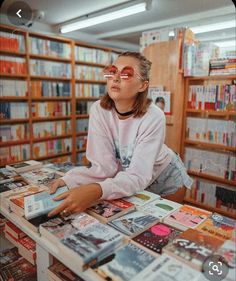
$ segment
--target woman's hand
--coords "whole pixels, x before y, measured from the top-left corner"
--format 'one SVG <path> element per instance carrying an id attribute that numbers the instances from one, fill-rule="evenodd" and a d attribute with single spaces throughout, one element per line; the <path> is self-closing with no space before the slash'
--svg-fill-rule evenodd
<path id="1" fill-rule="evenodd" d="M 102 190 L 100 185 L 95 183 L 95 184 L 82 185 L 78 187 L 71 189 L 68 191 L 61 194 L 54 199 L 54 200 L 58 201 L 64 199 L 64 200 L 58 207 L 51 211 L 48 215 L 50 217 L 54 216 L 60 213 L 69 214 L 81 212 L 85 210 L 98 200 L 102 195 Z"/>
<path id="2" fill-rule="evenodd" d="M 55 180 L 54 180 L 51 185 L 50 188 L 50 194 L 51 194 L 55 193 L 58 188 L 66 185 L 64 181 L 60 178 Z"/>

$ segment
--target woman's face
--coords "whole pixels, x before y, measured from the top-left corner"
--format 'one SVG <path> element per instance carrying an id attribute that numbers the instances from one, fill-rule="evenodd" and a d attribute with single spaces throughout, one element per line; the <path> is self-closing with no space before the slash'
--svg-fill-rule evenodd
<path id="1" fill-rule="evenodd" d="M 146 89 L 148 82 L 146 81 L 144 82 L 139 76 L 141 75 L 139 69 L 139 61 L 136 59 L 132 57 L 125 56 L 121 56 L 113 63 L 118 69 L 118 73 L 116 73 L 112 79 L 108 79 L 107 82 L 107 90 L 110 97 L 114 102 L 124 100 L 134 101 L 136 98 L 138 92 L 142 92 Z M 123 68 L 129 66 L 133 68 L 135 73 L 133 77 L 129 80 L 124 80 L 120 78 L 120 72 Z"/>

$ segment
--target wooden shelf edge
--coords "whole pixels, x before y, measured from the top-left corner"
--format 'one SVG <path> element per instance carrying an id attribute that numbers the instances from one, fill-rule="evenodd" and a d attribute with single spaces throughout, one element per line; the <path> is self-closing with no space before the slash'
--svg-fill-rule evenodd
<path id="1" fill-rule="evenodd" d="M 98 97 L 76 97 L 76 100 L 79 101 L 91 101 L 89 100 L 94 101 L 96 101 L 100 99 L 101 97 L 96 98 Z"/>
<path id="2" fill-rule="evenodd" d="M 40 122 L 49 121 L 58 120 L 62 120 L 71 119 L 71 116 L 54 116 L 50 117 L 33 117 L 32 120 L 34 122 Z"/>
<path id="3" fill-rule="evenodd" d="M 41 80 L 56 81 L 69 81 L 73 78 L 61 77 L 56 77 L 40 76 L 32 75 L 31 74 L 30 79 L 35 80 Z"/>
<path id="4" fill-rule="evenodd" d="M 223 178 L 217 177 L 207 174 L 195 171 L 189 170 L 188 169 L 188 174 L 194 176 L 202 178 L 213 181 L 221 183 L 232 186 L 236 186 L 236 181 L 228 180 Z"/>
<path id="5" fill-rule="evenodd" d="M 25 119 L 0 119 L 1 126 L 2 125 L 6 124 L 21 123 L 28 123 L 29 121 L 29 119 L 27 118 Z"/>
<path id="6" fill-rule="evenodd" d="M 85 147 L 84 149 L 78 149 L 77 148 L 76 153 L 81 153 L 86 152 L 86 151 Z"/>
<path id="7" fill-rule="evenodd" d="M 26 55 L 26 53 L 22 52 L 15 51 L 3 50 L 0 49 L 0 55 L 5 55 L 14 56 L 25 57 Z"/>
<path id="8" fill-rule="evenodd" d="M 96 84 L 106 84 L 106 81 L 91 80 L 77 79 L 75 79 L 75 82 L 77 83 L 81 83 Z"/>
<path id="9" fill-rule="evenodd" d="M 54 136 L 50 136 L 41 138 L 35 138 L 33 139 L 33 143 L 42 142 L 52 140 L 67 138 L 71 138 L 73 136 L 70 134 L 66 135 Z"/>
<path id="10" fill-rule="evenodd" d="M 188 80 L 217 80 L 215 79 L 220 80 L 232 80 L 236 79 L 236 76 L 232 75 L 216 75 L 214 76 L 190 76 L 184 77 Z"/>
<path id="11" fill-rule="evenodd" d="M 187 144 L 193 145 L 197 145 L 204 146 L 206 148 L 213 148 L 221 150 L 225 150 L 229 151 L 236 152 L 236 147 L 226 146 L 218 144 L 208 143 L 204 142 L 196 141 L 185 139 L 184 143 Z"/>
<path id="12" fill-rule="evenodd" d="M 69 97 L 32 97 L 32 101 L 43 101 L 41 102 L 46 101 L 59 101 L 57 100 L 61 101 L 66 100 L 64 101 L 69 101 L 73 98 Z"/>
<path id="13" fill-rule="evenodd" d="M 20 97 L 21 96 L 17 97 L 0 97 L 0 101 L 28 101 L 29 99 L 29 97 L 24 96 Z"/>
<path id="14" fill-rule="evenodd" d="M 28 77 L 27 74 L 16 74 L 4 73 L 0 73 L 0 76 L 3 78 L 25 78 L 26 79 Z"/>
<path id="15" fill-rule="evenodd" d="M 39 157 L 34 157 L 35 160 L 40 161 L 46 160 L 48 159 L 60 157 L 65 156 L 72 154 L 72 152 L 65 152 L 63 153 L 53 154 L 45 156 Z"/>
<path id="16" fill-rule="evenodd" d="M 76 64 L 85 65 L 99 67 L 104 68 L 105 66 L 105 64 L 103 64 L 92 62 L 80 61 L 76 60 L 75 63 Z"/>
<path id="17" fill-rule="evenodd" d="M 228 212 L 219 208 L 216 208 L 209 205 L 207 205 L 203 203 L 196 202 L 196 201 L 190 198 L 186 198 L 185 197 L 184 202 L 189 203 L 196 206 L 197 207 L 198 207 L 208 210 L 212 212 L 216 212 L 229 217 L 236 219 L 236 214 L 232 213 L 233 212 Z"/>
<path id="18" fill-rule="evenodd" d="M 30 59 L 42 59 L 44 60 L 55 61 L 69 63 L 71 62 L 71 59 L 69 58 L 64 58 L 53 56 L 42 55 L 36 54 L 29 54 Z"/>
<path id="19" fill-rule="evenodd" d="M 189 113 L 204 114 L 206 116 L 210 116 L 208 115 L 215 116 L 221 116 L 219 117 L 226 116 L 224 117 L 232 116 L 236 116 L 236 112 L 230 111 L 223 111 L 225 110 L 219 111 L 209 110 L 193 109 L 187 109 L 186 112 Z"/>
<path id="20" fill-rule="evenodd" d="M 77 114 L 76 117 L 78 120 L 79 118 L 84 119 L 89 118 L 89 114 Z"/>
<path id="21" fill-rule="evenodd" d="M 77 137 L 81 136 L 85 136 L 89 133 L 86 131 L 82 132 L 78 132 L 76 135 Z"/>
<path id="22" fill-rule="evenodd" d="M 28 144 L 30 143 L 30 140 L 28 139 L 24 140 L 12 141 L 2 142 L 0 143 L 0 147 L 5 147 L 17 145 Z"/>

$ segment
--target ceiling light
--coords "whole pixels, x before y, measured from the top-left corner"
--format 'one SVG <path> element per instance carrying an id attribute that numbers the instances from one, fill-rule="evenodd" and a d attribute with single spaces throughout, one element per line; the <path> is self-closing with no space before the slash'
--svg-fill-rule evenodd
<path id="1" fill-rule="evenodd" d="M 213 31 L 226 29 L 229 28 L 235 28 L 236 24 L 236 22 L 235 20 L 232 20 L 228 21 L 222 22 L 211 24 L 200 26 L 190 27 L 190 28 L 195 34 L 209 32 Z"/>
<path id="2" fill-rule="evenodd" d="M 230 41 L 215 42 L 213 43 L 215 44 L 219 47 L 223 48 L 224 47 L 235 47 L 236 45 L 236 41 L 234 40 L 228 40 Z"/>
<path id="3" fill-rule="evenodd" d="M 102 23 L 125 17 L 142 12 L 146 10 L 146 2 L 144 2 L 132 6 L 108 13 L 94 17 L 83 20 L 78 21 L 70 24 L 67 24 L 61 27 L 60 30 L 61 33 L 65 33 L 84 28 Z"/>

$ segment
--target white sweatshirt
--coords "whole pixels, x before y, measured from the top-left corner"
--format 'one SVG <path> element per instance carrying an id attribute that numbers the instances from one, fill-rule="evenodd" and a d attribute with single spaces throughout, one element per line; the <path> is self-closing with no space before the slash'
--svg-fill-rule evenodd
<path id="1" fill-rule="evenodd" d="M 99 183 L 103 191 L 102 199 L 113 199 L 132 195 L 137 192 L 146 188 L 155 180 L 170 162 L 172 151 L 164 144 L 165 136 L 165 115 L 158 107 L 153 104 L 150 105 L 145 115 L 140 118 L 133 118 L 133 116 L 123 120 L 119 119 L 114 109 L 110 110 L 103 109 L 100 105 L 100 101 L 96 101 L 92 106 L 90 112 L 88 139 L 86 152 L 86 156 L 92 165 L 90 168 L 84 167 L 77 167 L 71 170 L 62 178 L 69 188 L 77 187 L 83 184 L 95 183 Z"/>

